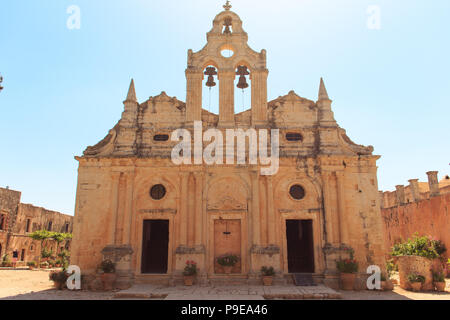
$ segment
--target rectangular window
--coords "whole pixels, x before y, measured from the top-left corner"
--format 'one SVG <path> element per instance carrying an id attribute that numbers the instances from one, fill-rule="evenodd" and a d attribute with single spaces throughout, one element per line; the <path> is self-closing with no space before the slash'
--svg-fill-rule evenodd
<path id="1" fill-rule="evenodd" d="M 66 223 L 65 228 L 65 232 L 68 233 L 69 231 L 69 223 Z"/>
<path id="2" fill-rule="evenodd" d="M 30 232 L 30 226 L 31 220 L 29 219 L 27 219 L 26 227 L 26 231 L 27 233 Z"/>
<path id="3" fill-rule="evenodd" d="M 22 249 L 21 254 L 21 261 L 24 261 L 25 259 L 25 249 Z"/>
<path id="4" fill-rule="evenodd" d="M 52 221 L 48 222 L 47 232 L 48 231 L 52 231 Z"/>
<path id="5" fill-rule="evenodd" d="M 2 214 L 0 216 L 0 230 L 4 230 L 5 228 L 5 216 L 6 215 Z"/>

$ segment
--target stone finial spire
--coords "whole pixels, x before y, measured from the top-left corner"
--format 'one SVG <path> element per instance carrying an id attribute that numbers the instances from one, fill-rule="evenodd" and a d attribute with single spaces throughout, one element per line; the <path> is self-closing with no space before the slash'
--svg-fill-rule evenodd
<path id="1" fill-rule="evenodd" d="M 230 10 L 232 7 L 232 5 L 231 5 L 229 0 L 227 0 L 225 5 L 223 6 L 226 11 L 230 11 Z"/>
<path id="2" fill-rule="evenodd" d="M 330 100 L 325 86 L 323 78 L 321 78 L 319 92 L 319 101 L 324 100 Z"/>
<path id="3" fill-rule="evenodd" d="M 137 102 L 136 94 L 135 90 L 134 79 L 132 79 L 130 85 L 126 100 L 127 101 L 133 102 Z"/>

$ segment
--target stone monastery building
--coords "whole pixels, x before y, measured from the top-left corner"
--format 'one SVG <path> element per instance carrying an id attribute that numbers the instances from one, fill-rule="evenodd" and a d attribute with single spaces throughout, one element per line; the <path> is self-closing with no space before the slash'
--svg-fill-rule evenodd
<path id="1" fill-rule="evenodd" d="M 313 275 L 315 281 L 336 287 L 338 279 L 335 260 L 349 257 L 348 248 L 353 248 L 362 272 L 370 265 L 385 266 L 385 248 L 377 176 L 377 156 L 373 154 L 373 148 L 354 144 L 335 120 L 328 95 L 322 79 L 317 102 L 305 99 L 293 92 L 272 101 L 267 101 L 267 78 L 266 51 L 256 52 L 247 45 L 248 36 L 239 17 L 227 2 L 225 10 L 216 16 L 205 47 L 198 52 L 188 51 L 186 103 L 163 93 L 141 103 L 137 102 L 133 80 L 130 86 L 122 117 L 105 139 L 87 150 L 79 158 L 79 171 L 71 264 L 79 265 L 83 274 L 92 280 L 102 259 L 113 259 L 117 264 L 118 286 L 126 288 L 132 284 L 158 281 L 172 284 L 181 281 L 186 260 L 198 262 L 199 272 L 197 280 L 203 283 L 218 281 L 259 281 L 261 266 L 273 266 L 277 272 L 277 281 L 285 281 L 292 274 L 304 273 Z M 262 163 L 230 164 L 174 164 L 171 158 L 172 150 L 180 141 L 172 141 L 172 132 L 186 128 L 194 138 L 194 123 L 202 122 L 203 132 L 213 128 L 220 130 L 225 138 L 227 129 L 256 129 L 279 130 L 279 170 L 273 175 L 262 175 Z M 219 92 L 219 115 L 208 112 L 202 102 L 202 95 L 217 82 Z M 251 95 L 251 109 L 236 115 L 234 93 L 247 88 Z M 226 275 L 216 259 L 226 253 L 240 257 L 230 276 Z M 223 50 L 231 50 L 231 56 L 222 55 Z M 204 141 L 203 149 L 212 142 Z M 238 89 L 234 84 L 239 79 Z"/>

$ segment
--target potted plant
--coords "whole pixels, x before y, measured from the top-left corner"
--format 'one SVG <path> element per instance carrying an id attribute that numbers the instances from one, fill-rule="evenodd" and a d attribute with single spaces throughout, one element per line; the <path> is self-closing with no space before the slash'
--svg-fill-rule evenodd
<path id="1" fill-rule="evenodd" d="M 99 266 L 99 271 L 101 275 L 101 280 L 103 284 L 105 291 L 112 291 L 114 288 L 114 282 L 116 281 L 117 277 L 116 273 L 115 264 L 110 260 L 104 260 Z"/>
<path id="2" fill-rule="evenodd" d="M 239 257 L 235 255 L 229 254 L 222 256 L 217 259 L 218 264 L 223 267 L 225 274 L 227 274 L 227 275 L 231 274 L 233 268 L 238 262 L 239 261 Z"/>
<path id="3" fill-rule="evenodd" d="M 43 269 L 48 269 L 49 267 L 49 263 L 46 261 L 42 262 L 41 261 L 40 267 Z"/>
<path id="4" fill-rule="evenodd" d="M 49 279 L 54 282 L 54 285 L 56 289 L 61 290 L 65 287 L 68 277 L 68 276 L 65 271 L 59 271 L 55 272 L 51 272 L 49 276 Z"/>
<path id="5" fill-rule="evenodd" d="M 36 262 L 35 261 L 31 261 L 27 263 L 27 264 L 29 268 L 29 270 L 33 270 L 36 266 Z"/>
<path id="6" fill-rule="evenodd" d="M 192 286 L 194 282 L 194 279 L 197 274 L 198 270 L 197 269 L 197 263 L 193 261 L 187 261 L 186 264 L 183 274 L 184 278 L 184 285 L 187 286 Z"/>
<path id="7" fill-rule="evenodd" d="M 440 273 L 433 273 L 433 282 L 438 292 L 445 292 L 446 286 L 445 277 L 443 272 L 438 272 Z"/>
<path id="8" fill-rule="evenodd" d="M 342 289 L 347 291 L 351 291 L 354 289 L 354 285 L 356 280 L 356 273 L 358 272 L 358 268 L 359 266 L 355 259 L 352 258 L 343 260 L 339 260 L 336 262 L 337 266 L 337 269 L 340 271 L 341 275 L 342 285 Z"/>
<path id="9" fill-rule="evenodd" d="M 55 265 L 56 268 L 61 268 L 62 264 L 61 260 L 56 260 Z"/>
<path id="10" fill-rule="evenodd" d="M 416 274 L 417 273 L 413 273 L 408 275 L 408 280 L 412 289 L 414 292 L 418 292 L 421 290 L 422 286 L 425 281 L 426 280 L 424 276 Z"/>
<path id="11" fill-rule="evenodd" d="M 4 267 L 10 267 L 12 266 L 12 262 L 9 259 L 9 258 L 8 254 L 4 254 L 2 258 L 1 266 Z"/>
<path id="12" fill-rule="evenodd" d="M 264 286 L 272 286 L 273 282 L 273 276 L 275 275 L 275 271 L 273 267 L 267 267 L 265 266 L 261 268 L 262 278 Z"/>

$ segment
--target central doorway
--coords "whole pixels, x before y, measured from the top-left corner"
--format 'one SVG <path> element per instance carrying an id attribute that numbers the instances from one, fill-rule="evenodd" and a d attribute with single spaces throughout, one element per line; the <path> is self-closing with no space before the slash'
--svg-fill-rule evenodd
<path id="1" fill-rule="evenodd" d="M 214 267 L 214 272 L 217 274 L 224 274 L 224 268 L 218 264 L 217 259 L 222 256 L 231 254 L 239 257 L 239 260 L 232 270 L 232 274 L 239 274 L 242 272 L 241 253 L 241 220 L 215 220 L 214 227 L 214 254 L 215 258 Z"/>
<path id="2" fill-rule="evenodd" d="M 288 267 L 289 273 L 315 273 L 314 254 L 313 227 L 313 220 L 286 220 L 286 227 L 288 259 Z"/>
<path id="3" fill-rule="evenodd" d="M 143 224 L 143 233 L 142 256 L 141 274 L 166 274 L 168 271 L 168 257 L 169 235 L 169 220 L 146 220 Z"/>

